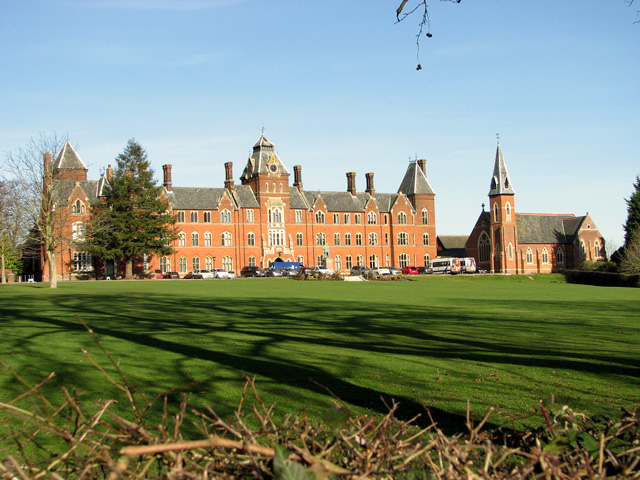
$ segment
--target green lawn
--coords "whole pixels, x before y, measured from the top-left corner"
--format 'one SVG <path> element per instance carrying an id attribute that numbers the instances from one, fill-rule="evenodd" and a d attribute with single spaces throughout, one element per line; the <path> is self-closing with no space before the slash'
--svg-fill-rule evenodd
<path id="1" fill-rule="evenodd" d="M 539 401 L 554 395 L 557 402 L 590 414 L 615 414 L 622 407 L 640 407 L 640 290 L 566 284 L 560 275 L 531 276 L 422 277 L 410 282 L 327 282 L 278 279 L 121 281 L 60 283 L 56 291 L 41 285 L 9 285 L 0 287 L 0 358 L 34 385 L 54 370 L 56 377 L 45 388 L 46 394 L 60 397 L 60 386 L 74 386 L 85 393 L 85 404 L 112 397 L 122 399 L 118 391 L 107 383 L 82 353 L 83 348 L 111 372 L 115 371 L 75 315 L 91 326 L 104 348 L 116 358 L 132 384 L 150 394 L 200 381 L 188 389 L 191 407 L 201 408 L 208 405 L 224 416 L 232 413 L 241 395 L 245 375 L 257 377 L 258 389 L 268 403 L 275 403 L 278 413 L 305 408 L 315 417 L 331 403 L 330 391 L 358 411 L 387 412 L 382 400 L 401 402 L 401 415 L 410 417 L 427 406 L 441 426 L 458 424 L 470 401 L 472 413 L 481 417 L 491 405 L 498 408 L 492 423 L 519 426 L 540 423 Z M 7 370 L 0 369 L 0 401 L 10 400 L 21 387 Z M 509 420 L 512 416 L 526 418 L 513 425 Z M 177 402 L 181 394 L 172 392 L 171 399 Z"/>

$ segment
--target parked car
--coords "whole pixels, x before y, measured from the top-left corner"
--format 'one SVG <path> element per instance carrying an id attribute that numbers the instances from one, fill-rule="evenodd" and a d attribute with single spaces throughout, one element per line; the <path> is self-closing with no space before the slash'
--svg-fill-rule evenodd
<path id="1" fill-rule="evenodd" d="M 294 267 L 288 267 L 290 268 L 286 268 L 280 269 L 281 272 L 283 277 L 294 277 L 298 274 L 299 270 L 298 268 Z"/>
<path id="2" fill-rule="evenodd" d="M 400 275 L 402 274 L 402 270 L 396 267 L 390 266 L 391 267 L 387 267 L 390 275 Z"/>
<path id="3" fill-rule="evenodd" d="M 402 274 L 407 275 L 415 275 L 420 274 L 415 266 L 408 266 L 410 267 L 406 267 L 402 270 Z"/>
<path id="4" fill-rule="evenodd" d="M 207 279 L 211 279 L 215 278 L 215 274 L 214 272 L 207 269 L 201 269 L 203 270 L 199 270 L 198 272 L 201 277 L 199 278 Z"/>
<path id="5" fill-rule="evenodd" d="M 201 279 L 203 278 L 199 271 L 190 271 L 184 275 L 184 279 Z"/>
<path id="6" fill-rule="evenodd" d="M 265 276 L 268 277 L 282 277 L 283 275 L 282 271 L 278 269 L 268 268 L 266 271 Z"/>
<path id="7" fill-rule="evenodd" d="M 180 277 L 178 272 L 166 272 L 163 274 L 163 278 L 166 279 L 179 279 Z"/>
<path id="8" fill-rule="evenodd" d="M 419 274 L 432 274 L 433 272 L 433 271 L 431 267 L 421 266 L 423 267 L 419 267 L 415 268 L 417 269 Z"/>
<path id="9" fill-rule="evenodd" d="M 262 268 L 255 266 L 246 266 L 242 268 L 240 275 L 242 277 L 263 277 L 265 276 L 265 272 Z"/>
<path id="10" fill-rule="evenodd" d="M 372 273 L 377 276 L 390 275 L 390 271 L 388 267 L 378 267 L 373 269 L 372 268 Z"/>
<path id="11" fill-rule="evenodd" d="M 164 277 L 164 275 L 162 271 L 160 270 L 155 270 L 153 279 L 154 278 L 157 279 L 163 279 Z"/>
<path id="12" fill-rule="evenodd" d="M 298 271 L 298 273 L 307 274 L 313 274 L 313 268 L 315 267 L 306 267 L 302 266 Z"/>
<path id="13" fill-rule="evenodd" d="M 228 274 L 229 274 L 229 278 L 232 279 L 237 279 L 237 274 L 233 271 L 229 271 Z"/>
<path id="14" fill-rule="evenodd" d="M 317 274 L 325 275 L 329 275 L 333 272 L 325 266 L 313 266 L 312 268 L 311 266 L 312 272 L 312 274 L 316 275 Z"/>
<path id="15" fill-rule="evenodd" d="M 230 277 L 229 272 L 221 268 L 215 268 L 217 269 L 213 269 L 214 278 L 225 279 L 229 279 Z"/>
<path id="16" fill-rule="evenodd" d="M 355 266 L 351 268 L 350 274 L 353 276 L 360 276 L 366 277 L 371 273 L 371 269 L 369 267 L 363 266 Z"/>

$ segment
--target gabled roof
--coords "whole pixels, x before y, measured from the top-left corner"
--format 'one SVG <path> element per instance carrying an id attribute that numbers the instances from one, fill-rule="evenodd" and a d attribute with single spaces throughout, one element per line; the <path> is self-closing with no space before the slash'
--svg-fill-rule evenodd
<path id="1" fill-rule="evenodd" d="M 374 199 L 378 207 L 379 213 L 390 213 L 393 206 L 398 198 L 398 194 L 376 193 L 376 197 Z"/>
<path id="2" fill-rule="evenodd" d="M 464 249 L 469 237 L 468 235 L 440 235 L 436 237 L 438 241 L 444 249 Z"/>
<path id="3" fill-rule="evenodd" d="M 239 207 L 248 208 L 259 208 L 259 204 L 257 200 L 251 187 L 247 185 L 240 185 L 234 187 L 234 193 Z"/>
<path id="4" fill-rule="evenodd" d="M 305 191 L 303 194 L 308 204 L 313 205 L 319 196 L 325 202 L 328 211 L 335 212 L 364 212 L 364 204 L 358 196 L 354 197 L 348 192 L 313 191 Z"/>
<path id="5" fill-rule="evenodd" d="M 187 187 L 173 187 L 172 191 L 164 191 L 173 209 L 194 209 L 217 210 L 220 202 L 225 192 L 226 188 L 209 188 Z"/>
<path id="6" fill-rule="evenodd" d="M 87 170 L 87 168 L 77 153 L 69 142 L 67 141 L 64 145 L 54 164 L 53 169 L 64 169 Z"/>
<path id="7" fill-rule="evenodd" d="M 516 214 L 516 223 L 518 230 L 518 243 L 523 244 L 539 244 L 548 243 L 569 244 L 573 243 L 579 233 L 580 227 L 586 217 L 577 217 L 573 215 L 532 214 Z"/>
<path id="8" fill-rule="evenodd" d="M 397 192 L 406 194 L 404 195 L 423 194 L 428 194 L 433 195 L 435 194 L 427 179 L 426 175 L 419 166 L 417 162 L 410 162 L 404 177 Z"/>
<path id="9" fill-rule="evenodd" d="M 501 195 L 514 195 L 515 193 L 514 189 L 513 189 L 503 156 L 501 150 L 500 145 L 498 142 L 496 153 L 493 175 L 491 182 L 491 188 L 488 196 Z"/>
<path id="10" fill-rule="evenodd" d="M 240 178 L 243 181 L 247 180 L 256 174 L 261 173 L 269 173 L 271 165 L 276 165 L 277 169 L 276 172 L 280 174 L 291 174 L 274 151 L 274 144 L 271 142 L 262 134 L 260 138 L 253 147 L 253 153 L 249 158 Z"/>
<path id="11" fill-rule="evenodd" d="M 290 208 L 295 209 L 309 209 L 310 207 L 307 202 L 304 196 L 297 188 L 293 187 L 289 191 L 289 196 Z"/>
<path id="12" fill-rule="evenodd" d="M 57 206 L 64 206 L 68 205 L 69 197 L 76 186 L 79 186 L 83 191 L 89 200 L 89 205 L 95 205 L 98 201 L 98 195 L 99 181 L 84 181 L 62 180 L 56 180 L 54 183 L 54 201 Z"/>

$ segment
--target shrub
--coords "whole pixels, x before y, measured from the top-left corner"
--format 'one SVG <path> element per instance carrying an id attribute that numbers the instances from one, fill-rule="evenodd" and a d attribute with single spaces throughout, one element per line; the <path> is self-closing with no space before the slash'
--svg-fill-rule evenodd
<path id="1" fill-rule="evenodd" d="M 610 261 L 583 261 L 579 268 L 581 270 L 589 271 L 612 272 L 618 272 L 618 267 L 614 262 Z"/>

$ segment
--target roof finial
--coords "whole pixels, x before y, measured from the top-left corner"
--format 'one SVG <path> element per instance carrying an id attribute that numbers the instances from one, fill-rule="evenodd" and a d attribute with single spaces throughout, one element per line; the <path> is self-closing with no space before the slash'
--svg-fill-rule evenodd
<path id="1" fill-rule="evenodd" d="M 262 122 L 261 135 L 264 136 L 264 132 L 265 128 L 264 126 L 264 122 Z"/>
<path id="2" fill-rule="evenodd" d="M 496 135 L 498 146 L 500 142 L 500 134 L 498 133 L 496 133 Z"/>

